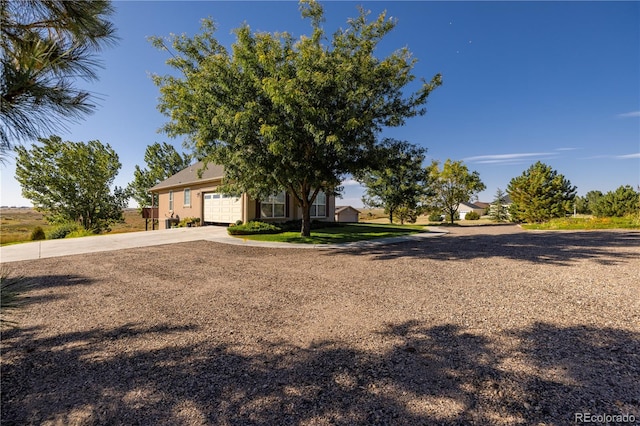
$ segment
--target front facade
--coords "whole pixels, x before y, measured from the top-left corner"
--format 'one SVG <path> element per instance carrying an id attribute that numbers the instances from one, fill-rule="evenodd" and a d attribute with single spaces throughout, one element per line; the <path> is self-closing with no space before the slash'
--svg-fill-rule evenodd
<path id="1" fill-rule="evenodd" d="M 484 214 L 484 208 L 478 206 L 472 203 L 460 203 L 458 209 L 459 216 L 461 220 L 465 220 L 466 215 L 471 212 L 474 212 L 481 216 Z"/>
<path id="2" fill-rule="evenodd" d="M 345 223 L 359 223 L 359 216 L 360 212 L 354 208 L 350 206 L 337 206 L 335 209 L 335 221 Z"/>
<path id="3" fill-rule="evenodd" d="M 188 218 L 198 218 L 201 224 L 233 224 L 240 220 L 244 223 L 254 220 L 269 222 L 282 222 L 301 219 L 302 215 L 301 209 L 294 204 L 291 196 L 284 192 L 274 195 L 263 200 L 254 200 L 245 193 L 238 196 L 229 196 L 218 192 L 218 188 L 221 184 L 224 174 L 223 166 L 210 164 L 205 168 L 201 161 L 177 173 L 149 190 L 153 193 L 158 194 L 158 209 L 160 221 L 160 229 L 165 229 L 169 224 L 166 219 L 182 220 Z M 312 220 L 334 221 L 335 197 L 319 193 L 311 209 Z"/>

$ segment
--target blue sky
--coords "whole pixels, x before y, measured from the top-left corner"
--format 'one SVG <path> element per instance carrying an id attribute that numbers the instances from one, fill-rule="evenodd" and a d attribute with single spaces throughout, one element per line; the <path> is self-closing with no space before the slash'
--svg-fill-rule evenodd
<path id="1" fill-rule="evenodd" d="M 444 84 L 430 95 L 427 115 L 410 119 L 404 127 L 388 129 L 381 135 L 401 139 L 427 147 L 428 160 L 463 160 L 471 170 L 478 171 L 487 188 L 479 197 L 481 201 L 491 201 L 498 187 L 504 190 L 510 180 L 539 160 L 546 162 L 576 185 L 581 196 L 590 190 L 608 191 L 627 184 L 640 185 L 640 2 L 358 2 L 323 2 L 326 13 L 325 29 L 328 35 L 358 14 L 357 5 L 372 11 L 372 18 L 384 10 L 399 22 L 379 47 L 380 57 L 406 45 L 418 60 L 413 74 L 428 79 L 440 71 Z M 246 21 L 256 31 L 287 31 L 295 35 L 310 34 L 309 23 L 301 18 L 295 1 L 229 2 L 133 2 L 115 1 L 116 14 L 113 19 L 121 41 L 101 54 L 104 66 L 98 83 L 77 82 L 99 96 L 97 112 L 60 134 L 64 140 L 79 141 L 99 140 L 114 147 L 123 165 L 115 184 L 123 186 L 132 180 L 135 164 L 144 166 L 143 153 L 151 143 L 168 141 L 182 151 L 181 139 L 172 140 L 156 131 L 167 119 L 156 110 L 159 92 L 149 77 L 150 73 L 164 74 L 172 72 L 164 63 L 168 55 L 153 48 L 146 38 L 152 35 L 165 36 L 171 33 L 194 35 L 200 31 L 200 18 L 211 17 L 218 23 L 218 40 L 228 47 L 235 40 L 230 31 Z M 1 168 L 1 205 L 31 205 L 20 195 L 20 188 L 14 177 L 16 164 L 10 162 Z M 361 188 L 347 180 L 344 199 L 337 203 L 360 206 Z"/>

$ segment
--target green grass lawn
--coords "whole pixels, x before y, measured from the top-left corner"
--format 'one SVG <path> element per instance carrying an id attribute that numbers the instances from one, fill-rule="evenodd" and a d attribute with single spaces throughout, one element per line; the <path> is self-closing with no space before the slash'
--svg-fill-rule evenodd
<path id="1" fill-rule="evenodd" d="M 339 226 L 320 229 L 311 231 L 311 237 L 301 237 L 299 231 L 287 232 L 276 234 L 249 235 L 235 236 L 238 238 L 260 241 L 315 244 L 323 244 L 344 243 L 382 238 L 395 237 L 413 234 L 426 231 L 425 227 L 420 225 L 398 225 L 366 224 L 363 223 L 359 224 L 346 224 Z"/>
<path id="2" fill-rule="evenodd" d="M 522 224 L 523 229 L 536 230 L 584 230 L 607 229 L 640 229 L 640 219 L 633 216 L 627 216 L 625 217 L 607 217 L 603 218 L 589 217 L 575 217 L 559 218 L 553 219 L 548 222 L 537 224 Z"/>

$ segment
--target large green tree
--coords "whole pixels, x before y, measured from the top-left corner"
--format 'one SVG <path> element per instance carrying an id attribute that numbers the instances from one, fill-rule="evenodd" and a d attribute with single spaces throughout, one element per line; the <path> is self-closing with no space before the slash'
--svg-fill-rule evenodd
<path id="1" fill-rule="evenodd" d="M 87 143 L 62 141 L 57 135 L 49 138 L 42 138 L 29 149 L 22 146 L 17 147 L 16 178 L 21 185 L 23 196 L 32 201 L 36 210 L 46 212 L 48 220 L 53 222 L 72 221 L 80 223 L 84 228 L 98 231 L 106 228 L 109 224 L 122 220 L 124 210 L 128 201 L 128 192 L 116 186 L 112 194 L 110 188 L 121 166 L 118 156 L 111 147 L 96 140 Z"/>
<path id="2" fill-rule="evenodd" d="M 65 127 L 64 123 L 78 119 L 94 109 L 89 90 L 77 88 L 75 84 L 77 79 L 92 81 L 97 79 L 96 68 L 100 66 L 95 53 L 116 40 L 115 30 L 108 18 L 114 13 L 110 1 L 94 0 L 0 0 L 0 95 L 1 99 L 0 106 L 0 153 L 4 157 L 14 144 L 23 140 L 31 140 L 48 135 Z"/>
<path id="3" fill-rule="evenodd" d="M 178 153 L 176 149 L 170 144 L 165 142 L 151 144 L 146 148 L 144 158 L 146 164 L 146 168 L 135 165 L 134 179 L 128 186 L 132 197 L 138 204 L 140 208 L 153 206 L 157 206 L 157 200 L 153 200 L 151 194 L 147 191 L 152 187 L 178 172 L 189 166 L 191 158 L 189 155 Z"/>
<path id="4" fill-rule="evenodd" d="M 207 160 L 224 166 L 226 177 L 223 190 L 232 193 L 245 192 L 258 199 L 286 189 L 303 212 L 301 235 L 310 236 L 310 209 L 318 193 L 337 194 L 341 191 L 340 182 L 349 174 L 354 174 L 368 163 L 368 155 L 378 144 L 378 135 L 384 127 L 402 125 L 407 118 L 424 114 L 427 97 L 442 82 L 439 74 L 410 91 L 408 85 L 415 80 L 412 70 L 416 61 L 405 47 L 380 59 L 375 54 L 379 43 L 397 24 L 382 14 L 370 23 L 364 10 L 328 40 L 322 26 L 324 15 L 321 5 L 312 0 L 300 2 L 302 16 L 311 20 L 312 34 L 295 39 L 288 33 L 253 33 L 247 24 L 235 30 L 236 41 L 229 52 L 213 37 L 216 29 L 211 20 L 204 20 L 201 34 L 192 37 L 172 36 L 169 47 L 160 37 L 151 41 L 160 48 L 174 51 L 167 62 L 183 75 L 154 76 L 154 81 L 160 88 L 159 110 L 172 119 L 163 128 L 171 136 L 188 135 L 187 144 Z"/>
<path id="5" fill-rule="evenodd" d="M 512 220 L 522 222 L 536 223 L 543 222 L 555 217 L 562 217 L 573 211 L 573 203 L 576 192 L 576 187 L 571 185 L 570 181 L 546 164 L 538 161 L 517 177 L 513 178 L 508 185 L 507 191 L 512 201 L 510 208 Z"/>
<path id="6" fill-rule="evenodd" d="M 359 175 L 358 180 L 366 187 L 362 200 L 365 206 L 370 207 L 384 208 L 385 213 L 389 215 L 389 221 L 393 224 L 394 214 L 400 209 L 398 217 L 403 224 L 405 220 L 412 221 L 420 212 L 421 204 L 428 189 L 428 185 L 426 181 L 428 177 L 422 164 L 425 159 L 426 149 L 406 142 L 389 139 L 384 141 L 377 153 L 380 159 L 372 162 L 373 167 L 367 168 Z"/>
<path id="7" fill-rule="evenodd" d="M 474 199 L 479 192 L 483 191 L 486 187 L 480 178 L 479 173 L 475 171 L 469 172 L 467 166 L 461 161 L 454 161 L 447 159 L 440 170 L 439 161 L 433 161 L 427 168 L 428 173 L 433 194 L 430 198 L 430 209 L 444 212 L 449 219 L 453 225 L 460 203 L 468 202 Z"/>

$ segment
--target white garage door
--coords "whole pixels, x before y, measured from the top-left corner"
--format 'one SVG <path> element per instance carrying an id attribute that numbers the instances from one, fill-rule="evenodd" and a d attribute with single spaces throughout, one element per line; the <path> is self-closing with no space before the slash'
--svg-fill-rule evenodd
<path id="1" fill-rule="evenodd" d="M 207 222 L 229 223 L 234 223 L 238 220 L 242 220 L 242 207 L 241 198 L 237 197 L 226 196 L 218 193 L 204 193 L 204 221 Z"/>

